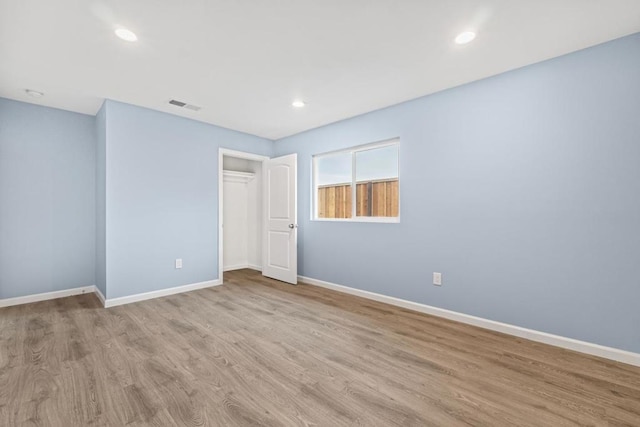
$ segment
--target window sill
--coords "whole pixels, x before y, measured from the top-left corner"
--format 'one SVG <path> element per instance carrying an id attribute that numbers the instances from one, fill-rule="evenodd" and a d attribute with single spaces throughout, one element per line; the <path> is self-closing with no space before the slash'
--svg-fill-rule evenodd
<path id="1" fill-rule="evenodd" d="M 355 218 L 312 218 L 311 221 L 318 222 L 333 222 L 356 223 L 400 223 L 400 217 L 357 217 Z"/>

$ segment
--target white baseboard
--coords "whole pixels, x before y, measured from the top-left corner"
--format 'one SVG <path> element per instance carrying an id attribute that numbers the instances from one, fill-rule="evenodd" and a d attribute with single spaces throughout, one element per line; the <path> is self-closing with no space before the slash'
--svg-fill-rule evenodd
<path id="1" fill-rule="evenodd" d="M 5 299 L 0 299 L 0 308 L 37 302 L 94 292 L 105 308 L 156 298 L 167 296 L 220 285 L 220 279 L 207 281 L 175 287 L 144 293 L 111 299 L 107 299 L 96 286 L 88 286 L 59 291 L 38 294 Z"/>
<path id="2" fill-rule="evenodd" d="M 244 263 L 246 264 L 237 264 L 229 266 L 224 266 L 223 268 L 223 272 L 231 271 L 235 270 L 248 268 L 248 264 Z"/>
<path id="3" fill-rule="evenodd" d="M 299 281 L 312 285 L 377 301 L 436 316 L 499 332 L 538 342 L 584 353 L 640 367 L 640 354 L 565 337 L 503 323 L 465 314 L 410 301 L 371 292 L 348 287 L 303 276 L 298 276 Z"/>
<path id="4" fill-rule="evenodd" d="M 96 285 L 94 291 L 99 300 L 100 300 L 103 307 L 105 306 L 106 297 L 105 296 L 100 290 Z"/>
<path id="5" fill-rule="evenodd" d="M 250 269 L 262 272 L 262 267 L 261 265 L 253 264 L 249 264 L 248 263 L 247 268 Z"/>
<path id="6" fill-rule="evenodd" d="M 64 290 L 17 297 L 4 299 L 0 299 L 0 308 L 31 303 L 78 295 L 88 293 L 94 292 L 95 287 L 93 286 L 87 286 Z"/>
<path id="7" fill-rule="evenodd" d="M 215 280 L 207 281 L 175 287 L 155 291 L 116 298 L 106 299 L 103 306 L 106 308 L 142 301 L 167 296 L 191 291 L 211 287 L 220 285 L 221 281 L 217 279 Z"/>
<path id="8" fill-rule="evenodd" d="M 231 271 L 241 269 L 254 269 L 252 270 L 262 271 L 262 267 L 258 265 L 248 263 L 250 264 L 239 264 L 228 266 L 223 267 L 223 272 Z"/>

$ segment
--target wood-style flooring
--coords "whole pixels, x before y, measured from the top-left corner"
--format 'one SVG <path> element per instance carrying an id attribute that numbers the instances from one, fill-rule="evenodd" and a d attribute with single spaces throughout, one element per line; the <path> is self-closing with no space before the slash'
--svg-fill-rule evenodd
<path id="1" fill-rule="evenodd" d="M 93 294 L 0 309 L 0 426 L 203 426 L 348 426 L 503 426 L 623 425 L 640 427 L 640 368 L 564 350 L 308 285 L 291 286 L 263 278 L 257 272 L 243 270 L 225 274 L 225 285 L 104 310 Z"/>

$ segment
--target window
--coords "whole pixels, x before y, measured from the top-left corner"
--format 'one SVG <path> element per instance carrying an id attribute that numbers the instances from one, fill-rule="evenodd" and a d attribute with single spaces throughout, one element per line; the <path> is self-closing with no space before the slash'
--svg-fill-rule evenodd
<path id="1" fill-rule="evenodd" d="M 339 151 L 315 155 L 313 159 L 313 219 L 324 220 L 399 222 L 399 139 L 361 146 Z"/>

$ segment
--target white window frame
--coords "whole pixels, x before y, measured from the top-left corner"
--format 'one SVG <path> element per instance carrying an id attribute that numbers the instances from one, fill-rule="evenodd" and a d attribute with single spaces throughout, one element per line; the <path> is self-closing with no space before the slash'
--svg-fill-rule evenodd
<path id="1" fill-rule="evenodd" d="M 312 156 L 312 171 L 311 190 L 312 194 L 311 201 L 311 221 L 334 222 L 357 222 L 380 223 L 400 223 L 401 208 L 400 173 L 400 137 L 390 139 L 366 144 L 328 152 L 319 153 Z M 356 193 L 357 189 L 356 180 L 356 153 L 373 149 L 383 148 L 390 146 L 398 146 L 398 217 L 380 217 L 356 216 L 357 207 L 356 204 Z M 317 163 L 318 158 L 342 153 L 351 153 L 352 157 L 351 192 L 352 190 L 352 211 L 351 218 L 318 218 L 318 194 L 316 182 L 318 178 Z"/>

